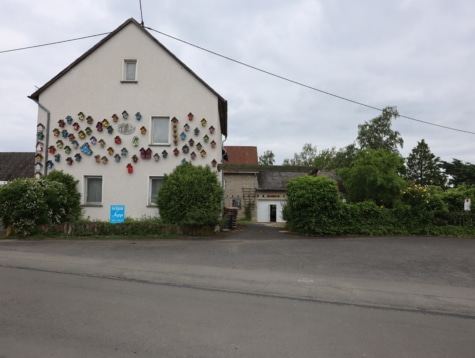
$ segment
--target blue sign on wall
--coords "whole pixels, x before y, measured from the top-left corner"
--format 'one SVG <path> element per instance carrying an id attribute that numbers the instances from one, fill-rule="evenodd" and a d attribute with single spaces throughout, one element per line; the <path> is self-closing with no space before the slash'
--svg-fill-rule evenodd
<path id="1" fill-rule="evenodd" d="M 125 205 L 111 205 L 110 208 L 110 223 L 123 223 L 125 219 Z"/>

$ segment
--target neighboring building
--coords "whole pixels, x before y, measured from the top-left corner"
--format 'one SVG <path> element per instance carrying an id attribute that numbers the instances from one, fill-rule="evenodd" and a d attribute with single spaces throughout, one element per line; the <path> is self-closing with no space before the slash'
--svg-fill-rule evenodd
<path id="1" fill-rule="evenodd" d="M 29 97 L 39 104 L 35 169 L 37 175 L 44 175 L 53 170 L 62 170 L 78 179 L 85 216 L 93 219 L 108 220 L 113 206 L 125 206 L 125 216 L 135 218 L 157 215 L 156 195 L 165 174 L 172 172 L 175 167 L 185 162 L 214 168 L 221 182 L 222 178 L 216 167 L 222 162 L 222 141 L 227 135 L 227 102 L 148 32 L 135 19 L 129 19 Z"/>
<path id="2" fill-rule="evenodd" d="M 257 147 L 249 146 L 225 146 L 228 160 L 220 167 L 223 169 L 225 184 L 225 207 L 234 207 L 238 209 L 238 218 L 244 218 L 246 213 L 246 207 L 251 213 L 251 220 L 258 222 L 284 222 L 282 214 L 282 209 L 286 202 L 286 185 L 289 180 L 309 174 L 313 168 L 292 166 L 262 166 L 258 165 Z"/>
<path id="3" fill-rule="evenodd" d="M 34 176 L 35 154 L 34 152 L 0 152 L 0 185 L 8 183 L 8 182 L 18 178 L 26 178 Z"/>

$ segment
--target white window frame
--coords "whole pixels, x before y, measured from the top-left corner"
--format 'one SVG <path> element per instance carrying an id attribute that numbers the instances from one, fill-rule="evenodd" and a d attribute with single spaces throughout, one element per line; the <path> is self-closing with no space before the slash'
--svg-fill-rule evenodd
<path id="1" fill-rule="evenodd" d="M 157 196 L 158 198 L 158 191 L 161 187 L 163 185 L 163 181 L 164 177 L 162 176 L 150 176 L 149 178 L 149 182 L 148 201 L 148 205 L 151 206 L 157 206 L 156 201 Z M 156 194 L 153 193 L 154 181 L 159 182 L 161 182 L 160 183 L 157 189 L 158 189 Z"/>
<path id="2" fill-rule="evenodd" d="M 137 83 L 138 63 L 136 59 L 126 59 L 124 60 L 123 69 L 123 81 L 121 82 L 136 83 L 136 81 Z M 129 65 L 134 65 L 134 67 L 133 78 L 128 76 L 132 74 L 129 72 Z"/>
<path id="3" fill-rule="evenodd" d="M 89 176 L 84 176 L 84 204 L 87 205 L 97 206 L 102 205 L 103 195 L 103 177 L 101 176 L 96 176 L 93 175 Z M 89 185 L 90 185 L 89 181 L 92 180 L 97 180 L 100 179 L 100 184 L 101 182 L 99 197 L 100 195 L 99 201 L 94 201 L 90 200 Z"/>
<path id="4" fill-rule="evenodd" d="M 170 118 L 166 116 L 152 116 L 151 119 L 150 144 L 153 145 L 169 145 L 170 143 Z M 162 123 L 162 125 L 165 123 L 167 128 L 163 130 L 163 134 L 158 127 L 157 129 L 156 126 L 158 122 Z M 161 138 L 159 138 L 163 140 L 158 140 L 158 139 L 155 135 L 157 131 L 161 132 L 157 134 L 162 137 Z"/>

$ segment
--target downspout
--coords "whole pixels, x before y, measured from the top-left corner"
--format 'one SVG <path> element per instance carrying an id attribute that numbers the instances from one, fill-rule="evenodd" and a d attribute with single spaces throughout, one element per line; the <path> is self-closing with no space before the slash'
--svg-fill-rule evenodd
<path id="1" fill-rule="evenodd" d="M 49 139 L 50 119 L 50 111 L 45 107 L 37 100 L 29 96 L 27 97 L 31 99 L 38 105 L 38 106 L 46 112 L 47 116 L 47 121 L 45 129 L 46 133 L 45 139 L 46 137 L 44 149 L 45 151 L 45 159 L 44 172 L 44 176 L 48 175 L 47 174 L 48 166 L 47 167 L 49 151 L 48 149 L 49 147 Z"/>

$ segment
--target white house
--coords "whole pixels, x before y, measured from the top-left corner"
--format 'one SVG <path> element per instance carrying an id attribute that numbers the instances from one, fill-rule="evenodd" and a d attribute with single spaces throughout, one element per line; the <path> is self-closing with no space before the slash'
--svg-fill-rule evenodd
<path id="1" fill-rule="evenodd" d="M 85 216 L 92 219 L 109 220 L 112 210 L 118 207 L 125 207 L 125 216 L 135 218 L 157 215 L 155 197 L 164 175 L 173 171 L 176 166 L 185 162 L 214 168 L 221 181 L 221 174 L 217 165 L 222 162 L 222 143 L 227 134 L 227 102 L 189 68 L 167 49 L 134 19 L 129 19 L 29 97 L 39 105 L 35 165 L 36 176 L 44 175 L 53 170 L 62 170 L 78 179 Z"/>

